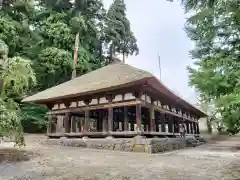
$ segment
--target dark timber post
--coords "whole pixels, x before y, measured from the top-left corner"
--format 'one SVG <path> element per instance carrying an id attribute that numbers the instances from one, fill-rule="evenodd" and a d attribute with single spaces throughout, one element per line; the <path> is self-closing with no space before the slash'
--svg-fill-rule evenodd
<path id="1" fill-rule="evenodd" d="M 70 131 L 70 127 L 69 123 L 70 119 L 70 114 L 68 111 L 66 114 L 65 112 L 64 123 L 65 133 L 69 133 Z"/>
<path id="2" fill-rule="evenodd" d="M 173 125 L 172 116 L 170 115 L 168 115 L 168 131 L 169 133 L 173 133 Z"/>
<path id="3" fill-rule="evenodd" d="M 124 131 L 128 131 L 129 129 L 129 121 L 128 112 L 128 108 L 126 107 L 124 107 Z"/>
<path id="4" fill-rule="evenodd" d="M 89 130 L 89 112 L 90 114 L 89 109 L 88 107 L 91 101 L 92 100 L 84 100 L 84 102 L 86 106 L 85 112 L 84 125 L 84 132 L 88 132 Z"/>
<path id="5" fill-rule="evenodd" d="M 156 132 L 159 132 L 159 120 L 160 118 L 157 112 L 155 112 L 155 122 Z"/>
<path id="6" fill-rule="evenodd" d="M 47 131 L 48 135 L 50 133 L 52 133 L 52 115 L 49 114 L 48 117 L 48 124 Z"/>
<path id="7" fill-rule="evenodd" d="M 189 133 L 189 123 L 187 119 L 185 122 L 186 126 L 186 131 L 188 135 Z"/>
<path id="8" fill-rule="evenodd" d="M 141 116 L 141 106 L 142 105 L 138 104 L 136 106 L 136 118 L 137 128 L 137 132 L 140 133 L 142 132 L 141 119 L 142 119 Z"/>
<path id="9" fill-rule="evenodd" d="M 112 132 L 113 130 L 113 107 L 109 107 L 108 110 L 108 132 Z M 113 95 L 110 94 L 106 96 L 106 100 L 107 100 L 109 104 L 111 104 L 113 99 L 114 99 Z"/>
<path id="10" fill-rule="evenodd" d="M 177 116 L 176 118 L 176 127 L 177 125 L 176 129 L 176 133 L 180 133 L 180 120 Z"/>
<path id="11" fill-rule="evenodd" d="M 52 116 L 50 113 L 48 116 L 48 120 L 47 133 L 52 133 Z M 52 104 L 47 104 L 48 109 L 51 111 L 54 105 Z"/>
<path id="12" fill-rule="evenodd" d="M 107 122 L 107 118 L 105 112 L 106 111 L 101 111 L 102 117 L 101 115 L 102 119 L 102 131 L 105 132 L 107 131 L 106 124 L 107 124 L 106 120 Z"/>
<path id="13" fill-rule="evenodd" d="M 198 121 L 197 124 L 197 134 L 200 134 L 199 125 Z"/>
<path id="14" fill-rule="evenodd" d="M 194 134 L 193 129 L 193 124 L 194 123 L 190 122 L 190 128 L 191 134 Z"/>
<path id="15" fill-rule="evenodd" d="M 156 129 L 155 116 L 154 101 L 155 100 L 151 99 L 151 105 L 149 111 L 150 109 L 150 131 L 155 132 L 156 132 Z"/>
<path id="16" fill-rule="evenodd" d="M 88 132 L 89 128 L 88 124 L 89 122 L 89 109 L 85 109 L 85 113 L 84 124 L 84 132 Z"/>
<path id="17" fill-rule="evenodd" d="M 137 133 L 140 134 L 142 133 L 142 119 L 141 108 L 141 104 L 137 104 L 136 107 L 136 119 L 137 129 Z M 135 92 L 134 95 L 136 97 L 136 101 L 139 101 L 141 97 L 142 93 L 140 92 Z"/>
<path id="18" fill-rule="evenodd" d="M 165 123 L 165 114 L 161 112 L 160 116 L 161 128 L 161 132 L 166 132 Z"/>
<path id="19" fill-rule="evenodd" d="M 108 132 L 112 132 L 113 124 L 113 109 L 114 108 L 110 107 L 108 109 Z"/>
<path id="20" fill-rule="evenodd" d="M 194 127 L 193 125 L 194 133 L 195 134 L 197 134 L 197 126 L 196 128 L 197 123 L 195 122 L 193 123 Z"/>

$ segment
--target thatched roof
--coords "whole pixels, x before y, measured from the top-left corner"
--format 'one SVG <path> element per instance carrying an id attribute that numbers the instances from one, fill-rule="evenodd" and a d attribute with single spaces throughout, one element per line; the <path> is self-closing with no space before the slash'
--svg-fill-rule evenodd
<path id="1" fill-rule="evenodd" d="M 121 63 L 115 63 L 104 67 L 86 74 L 78 77 L 56 86 L 43 91 L 38 93 L 23 100 L 23 102 L 37 102 L 56 99 L 59 98 L 68 96 L 75 95 L 83 94 L 87 92 L 92 92 L 103 89 L 107 89 L 113 87 L 115 87 L 131 83 L 146 78 L 152 77 L 152 74 L 142 70 L 140 70 L 129 65 Z"/>
<path id="2" fill-rule="evenodd" d="M 176 95 L 165 86 L 155 77 L 150 73 L 146 71 L 138 69 L 127 64 L 119 63 L 115 63 L 104 67 L 81 76 L 61 84 L 38 93 L 23 100 L 23 102 L 32 102 L 41 103 L 53 101 L 60 99 L 66 98 L 70 98 L 80 96 L 87 94 L 93 94 L 100 91 L 102 92 L 107 91 L 110 89 L 114 89 L 141 81 L 146 79 L 162 94 L 166 95 L 172 99 L 176 100 L 179 104 L 188 109 L 189 109 L 202 116 L 205 114 L 199 110 L 182 99 Z"/>

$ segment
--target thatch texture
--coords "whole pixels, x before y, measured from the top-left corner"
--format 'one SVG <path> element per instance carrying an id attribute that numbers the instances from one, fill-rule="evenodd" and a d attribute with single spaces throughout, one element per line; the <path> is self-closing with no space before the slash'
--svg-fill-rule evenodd
<path id="1" fill-rule="evenodd" d="M 112 64 L 91 72 L 61 84 L 38 93 L 23 100 L 23 102 L 37 102 L 56 99 L 85 93 L 88 92 L 92 92 L 103 89 L 107 89 L 112 87 L 116 87 L 127 84 L 135 82 L 146 78 L 153 77 L 153 75 L 145 71 L 138 69 L 126 64 L 120 63 L 115 63 L 117 64 Z"/>

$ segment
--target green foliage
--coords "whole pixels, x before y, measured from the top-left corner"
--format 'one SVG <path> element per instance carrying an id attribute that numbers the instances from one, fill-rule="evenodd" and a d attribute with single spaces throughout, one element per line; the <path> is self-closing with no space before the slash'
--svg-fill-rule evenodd
<path id="1" fill-rule="evenodd" d="M 70 52 L 63 50 L 65 49 L 60 49 L 53 47 L 49 47 L 41 51 L 38 56 L 35 69 L 37 74 L 38 82 L 39 89 L 44 89 L 48 88 L 65 81 L 69 79 L 71 72 L 72 60 L 72 56 Z"/>
<path id="2" fill-rule="evenodd" d="M 11 99 L 3 99 L 3 97 L 0 97 L 0 136 L 14 137 L 16 145 L 20 145 L 19 146 L 26 144 L 24 142 L 22 127 L 21 122 L 21 112 L 17 104 Z"/>
<path id="3" fill-rule="evenodd" d="M 6 44 L 2 41 L 0 41 L 0 48 L 2 53 L 0 58 L 1 66 L 0 77 L 3 81 L 3 84 L 0 96 L 0 131 L 1 135 L 14 137 L 17 145 L 24 145 L 24 141 L 21 121 L 22 115 L 20 108 L 16 100 L 16 96 L 23 95 L 25 91 L 27 91 L 31 86 L 30 82 L 35 83 L 35 75 L 30 65 L 31 63 L 30 61 L 19 57 L 8 58 L 8 49 Z"/>
<path id="4" fill-rule="evenodd" d="M 38 105 L 30 104 L 21 104 L 21 109 L 23 113 L 22 124 L 24 132 L 33 133 L 39 133 L 46 132 L 47 122 L 47 118 L 45 118 L 46 112 L 47 114 L 47 109 Z"/>
<path id="5" fill-rule="evenodd" d="M 240 109 L 239 92 L 240 86 L 240 55 L 239 51 L 240 45 L 240 15 L 239 6 L 240 2 L 239 0 L 219 1 L 215 0 L 203 1 L 184 0 L 183 3 L 187 12 L 193 10 L 197 12 L 189 18 L 186 27 L 186 31 L 191 39 L 195 41 L 196 45 L 195 49 L 191 51 L 192 58 L 196 59 L 194 67 L 188 67 L 190 78 L 190 84 L 196 88 L 196 90 L 200 92 L 205 100 L 210 101 L 215 101 L 217 110 L 221 113 L 223 123 L 232 134 L 238 133 L 240 130 L 240 114 L 239 116 Z"/>
<path id="6" fill-rule="evenodd" d="M 110 61 L 113 53 L 117 52 L 118 53 L 122 53 L 124 58 L 129 55 L 133 55 L 134 53 L 138 54 L 139 50 L 137 45 L 137 41 L 130 27 L 130 23 L 126 16 L 126 5 L 125 5 L 123 0 L 114 0 L 113 4 L 110 7 L 107 13 L 107 17 L 106 21 L 105 30 L 104 28 L 106 42 L 109 44 L 110 48 L 108 53 L 110 54 Z"/>

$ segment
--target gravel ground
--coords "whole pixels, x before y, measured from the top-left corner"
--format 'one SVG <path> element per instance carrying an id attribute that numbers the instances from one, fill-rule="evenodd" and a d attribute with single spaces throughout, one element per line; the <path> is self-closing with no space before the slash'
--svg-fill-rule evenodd
<path id="1" fill-rule="evenodd" d="M 30 141 L 28 136 L 28 145 L 27 149 L 33 151 L 38 155 L 29 161 L 16 163 L 4 163 L 0 164 L 0 180 L 153 180 L 157 179 L 166 180 L 213 180 L 217 179 L 236 180 L 240 177 L 240 151 L 234 151 L 229 148 L 239 141 L 223 141 L 219 143 L 211 144 L 207 144 L 194 148 L 170 152 L 163 154 L 157 154 L 151 155 L 140 153 L 133 153 L 109 151 L 102 151 L 69 147 L 49 146 L 44 146 L 37 144 L 32 140 Z"/>

